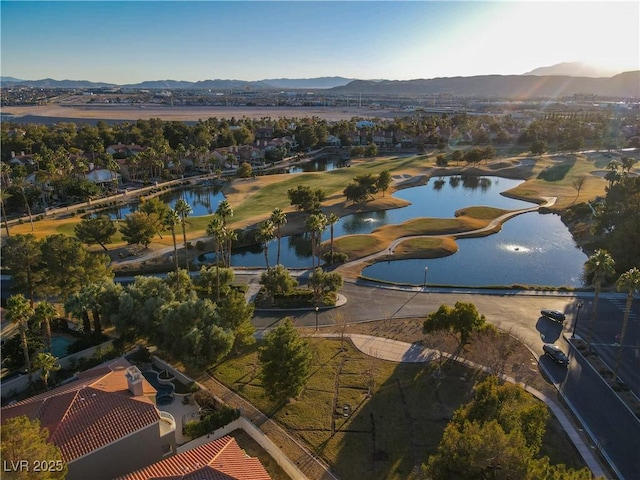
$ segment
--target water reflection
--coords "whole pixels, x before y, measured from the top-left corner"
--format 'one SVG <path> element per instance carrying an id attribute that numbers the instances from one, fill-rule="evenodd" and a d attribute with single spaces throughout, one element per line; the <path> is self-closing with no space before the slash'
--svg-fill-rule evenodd
<path id="1" fill-rule="evenodd" d="M 549 214 L 544 215 L 533 212 L 515 217 L 506 222 L 501 231 L 491 236 L 472 239 L 462 239 L 458 241 L 459 251 L 452 256 L 427 260 L 404 260 L 378 263 L 362 270 L 365 276 L 382 280 L 420 285 L 423 281 L 424 266 L 429 266 L 429 284 L 439 285 L 479 286 L 520 284 L 577 287 L 582 286 L 582 268 L 587 257 L 577 246 L 568 230 L 558 215 Z"/>
<path id="2" fill-rule="evenodd" d="M 337 156 L 333 156 L 315 160 L 296 166 L 289 167 L 287 170 L 288 173 L 295 173 L 312 172 L 329 171 L 350 166 L 350 160 L 341 159 Z"/>
<path id="3" fill-rule="evenodd" d="M 219 204 L 224 198 L 220 188 L 212 185 L 203 184 L 186 187 L 168 192 L 159 196 L 160 200 L 169 204 L 170 208 L 175 208 L 175 204 L 178 199 L 183 198 L 191 207 L 193 211 L 191 215 L 196 216 L 211 215 L 215 212 Z M 99 212 L 101 214 L 107 214 L 113 219 L 122 219 L 128 214 L 138 210 L 140 203 L 134 203 L 106 209 Z"/>

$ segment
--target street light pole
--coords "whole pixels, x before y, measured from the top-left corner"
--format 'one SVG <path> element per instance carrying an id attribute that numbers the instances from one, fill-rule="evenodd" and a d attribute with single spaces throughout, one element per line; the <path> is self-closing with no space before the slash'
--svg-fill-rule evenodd
<path id="1" fill-rule="evenodd" d="M 318 318 L 319 308 L 316 304 L 315 309 L 315 330 L 318 331 Z"/>
<path id="2" fill-rule="evenodd" d="M 580 311 L 583 306 L 583 304 L 584 303 L 580 302 L 575 306 L 577 307 L 577 311 L 575 320 L 574 321 L 573 330 L 571 338 L 574 339 L 578 323 L 579 315 Z"/>
<path id="3" fill-rule="evenodd" d="M 424 276 L 423 289 L 426 290 L 427 282 L 427 275 L 428 267 L 425 267 L 424 272 Z"/>

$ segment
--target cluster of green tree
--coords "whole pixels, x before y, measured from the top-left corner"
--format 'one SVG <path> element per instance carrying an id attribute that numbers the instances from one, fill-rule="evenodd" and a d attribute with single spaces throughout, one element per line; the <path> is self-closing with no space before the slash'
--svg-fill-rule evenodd
<path id="1" fill-rule="evenodd" d="M 7 238 L 2 248 L 3 266 L 9 270 L 13 278 L 14 290 L 25 295 L 33 305 L 36 298 L 59 297 L 66 301 L 72 294 L 81 290 L 84 286 L 113 278 L 113 274 L 109 266 L 109 258 L 105 255 L 92 253 L 76 238 L 60 234 L 51 235 L 40 241 L 32 234 L 21 234 Z"/>
<path id="2" fill-rule="evenodd" d="M 638 118 L 634 115 L 624 114 L 612 117 L 611 115 L 602 113 L 575 113 L 571 114 L 551 113 L 530 123 L 518 138 L 518 143 L 522 145 L 531 145 L 531 151 L 535 154 L 541 154 L 549 149 L 575 151 L 585 147 L 597 149 L 605 148 L 609 150 L 625 147 L 640 147 L 640 136 L 635 135 L 625 135 L 622 125 L 638 125 Z"/>
<path id="3" fill-rule="evenodd" d="M 205 367 L 225 356 L 234 348 L 238 349 L 254 342 L 254 329 L 251 323 L 254 307 L 246 302 L 244 294 L 230 285 L 234 278 L 231 270 L 215 266 L 202 268 L 199 275 L 192 279 L 185 270 L 171 272 L 164 278 L 138 276 L 132 284 L 121 288 L 120 293 L 108 307 L 109 318 L 118 333 L 126 338 L 141 336 L 186 364 L 200 368 Z M 217 303 L 210 299 L 213 295 L 221 297 Z"/>
<path id="4" fill-rule="evenodd" d="M 49 431 L 45 428 L 41 428 L 39 420 L 31 420 L 26 416 L 18 416 L 4 422 L 1 430 L 0 457 L 3 467 L 3 478 L 18 480 L 64 480 L 68 471 L 67 465 L 62 459 L 62 455 L 60 449 L 52 443 L 48 443 Z"/>
<path id="5" fill-rule="evenodd" d="M 379 191 L 383 191 L 383 196 L 390 185 L 392 178 L 390 173 L 388 170 L 384 170 L 377 175 L 369 174 L 365 174 L 354 177 L 352 181 L 345 188 L 343 192 L 347 200 L 350 201 L 354 204 L 361 203 L 374 198 L 374 195 Z"/>
<path id="6" fill-rule="evenodd" d="M 594 224 L 594 233 L 602 235 L 603 242 L 601 247 L 609 251 L 615 260 L 616 270 L 620 273 L 635 266 L 640 266 L 640 251 L 637 240 L 640 236 L 640 177 L 629 174 L 635 160 L 625 156 L 621 162 L 611 162 L 605 178 L 608 182 L 606 189 L 606 195 L 603 201 L 597 204 L 597 213 Z"/>
<path id="7" fill-rule="evenodd" d="M 475 386 L 473 400 L 459 408 L 446 428 L 436 454 L 431 456 L 423 468 L 424 475 L 431 480 L 448 480 L 454 478 L 461 480 L 475 480 L 480 478 L 542 480 L 592 480 L 591 472 L 586 468 L 579 470 L 568 469 L 565 465 L 550 465 L 548 457 L 538 457 L 549 414 L 545 406 L 531 397 L 519 386 L 508 384 L 500 384 L 495 376 L 490 376 Z"/>
<path id="8" fill-rule="evenodd" d="M 287 269 L 280 264 L 262 273 L 260 283 L 263 287 L 265 295 L 271 299 L 271 303 L 275 304 L 277 298 L 280 304 L 290 307 L 296 307 L 314 305 L 335 305 L 337 292 L 343 285 L 343 280 L 341 274 L 334 272 L 325 272 L 321 267 L 316 267 L 309 278 L 309 288 L 298 288 L 298 282 L 291 275 Z"/>

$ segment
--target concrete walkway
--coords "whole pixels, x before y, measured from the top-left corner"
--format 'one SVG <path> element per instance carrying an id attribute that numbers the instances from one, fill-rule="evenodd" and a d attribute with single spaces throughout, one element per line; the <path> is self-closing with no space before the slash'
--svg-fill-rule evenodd
<path id="1" fill-rule="evenodd" d="M 389 361 L 415 363 L 428 362 L 440 355 L 436 352 L 418 345 L 385 338 L 358 334 L 345 334 L 345 337 L 349 337 L 356 348 L 367 355 Z M 607 478 L 606 473 L 582 437 L 561 406 L 553 399 L 533 388 L 525 385 L 521 385 L 528 392 L 546 404 L 557 419 L 595 477 Z M 463 359 L 455 359 L 471 368 L 484 370 L 485 367 Z M 340 334 L 328 333 L 309 335 L 323 337 L 340 338 Z M 517 384 L 516 380 L 508 376 L 502 376 L 505 381 Z M 451 358 L 450 354 L 444 353 L 444 355 Z"/>

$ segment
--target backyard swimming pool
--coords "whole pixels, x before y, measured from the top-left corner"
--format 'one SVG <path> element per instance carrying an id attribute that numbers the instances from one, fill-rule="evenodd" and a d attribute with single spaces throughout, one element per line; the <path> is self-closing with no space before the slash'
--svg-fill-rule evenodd
<path id="1" fill-rule="evenodd" d="M 52 355 L 58 358 L 62 358 L 67 356 L 67 347 L 75 342 L 76 339 L 62 335 L 53 335 L 51 339 L 52 345 Z"/>
<path id="2" fill-rule="evenodd" d="M 172 395 L 175 387 L 171 384 L 166 384 L 160 383 L 158 373 L 154 371 L 147 371 L 142 374 L 150 384 L 157 390 L 156 399 L 156 405 L 167 405 L 172 403 L 174 399 Z"/>

